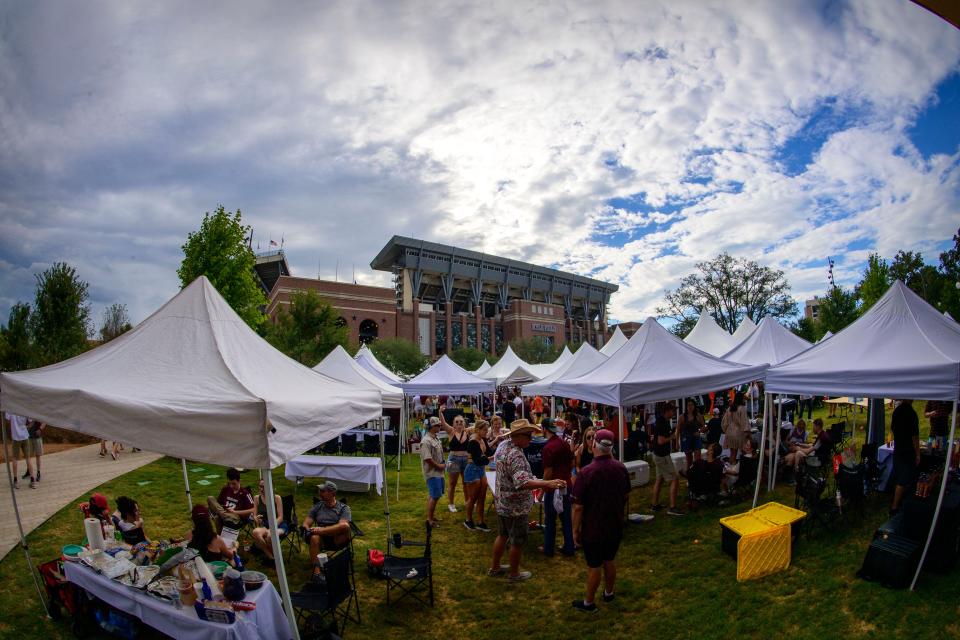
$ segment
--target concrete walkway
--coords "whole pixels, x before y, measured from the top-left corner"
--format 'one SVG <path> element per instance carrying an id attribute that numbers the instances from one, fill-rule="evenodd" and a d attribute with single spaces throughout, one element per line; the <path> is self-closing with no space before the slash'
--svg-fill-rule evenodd
<path id="1" fill-rule="evenodd" d="M 29 479 L 20 481 L 20 488 L 16 492 L 24 533 L 28 534 L 60 510 L 82 496 L 88 496 L 92 489 L 114 478 L 161 458 L 160 454 L 141 452 L 132 453 L 128 444 L 117 461 L 99 457 L 99 444 L 93 444 L 48 455 L 42 457 L 42 480 L 35 489 L 29 489 Z M 20 543 L 19 536 L 4 462 L 0 472 L 0 559 L 4 558 L 9 551 Z M 20 476 L 27 471 L 22 458 L 18 464 Z"/>

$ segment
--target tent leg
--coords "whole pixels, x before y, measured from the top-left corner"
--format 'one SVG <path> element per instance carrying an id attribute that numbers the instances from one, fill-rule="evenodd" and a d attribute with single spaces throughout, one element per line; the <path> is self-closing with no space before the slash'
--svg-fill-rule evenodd
<path id="1" fill-rule="evenodd" d="M 776 433 L 775 441 L 775 445 L 772 450 L 771 458 L 773 459 L 772 472 L 770 479 L 769 478 L 771 492 L 775 487 L 775 481 L 778 468 L 778 463 L 779 449 L 781 442 L 781 431 L 779 423 L 771 433 L 771 440 L 773 443 L 773 434 Z"/>
<path id="2" fill-rule="evenodd" d="M 775 424 L 771 424 L 771 436 L 774 428 L 778 432 L 782 423 L 783 411 L 782 406 L 783 398 L 782 394 L 778 396 L 779 399 L 777 415 L 777 419 Z M 768 482 L 772 481 L 768 477 Z M 772 470 L 772 463 L 771 465 L 771 472 Z M 770 489 L 772 491 L 772 484 Z"/>
<path id="3" fill-rule="evenodd" d="M 551 420 L 555 420 L 556 416 L 555 397 L 556 396 L 551 396 L 550 403 L 550 414 Z"/>
<path id="4" fill-rule="evenodd" d="M 261 470 L 265 485 L 265 492 L 267 497 L 264 501 L 266 505 L 272 547 L 274 553 L 277 575 L 283 604 L 290 627 L 291 637 L 296 640 L 300 638 L 295 615 L 293 608 L 285 570 L 281 543 L 278 535 L 276 507 L 274 498 L 275 494 L 271 469 L 267 468 Z"/>
<path id="5" fill-rule="evenodd" d="M 392 539 L 392 535 L 390 523 L 390 517 L 388 493 L 388 486 L 386 483 L 386 465 L 383 426 L 383 420 L 379 419 L 380 443 L 380 447 L 381 461 L 383 469 L 383 479 L 382 492 L 384 504 L 384 512 L 386 524 L 388 546 Z"/>
<path id="6" fill-rule="evenodd" d="M 47 604 L 42 592 L 32 560 L 28 544 L 22 527 L 22 523 L 17 500 L 16 492 L 14 488 L 14 477 L 11 468 L 11 452 L 8 448 L 6 433 L 2 423 L 4 421 L 0 417 L 0 437 L 2 437 L 3 449 L 9 486 L 22 549 L 25 555 L 28 568 L 43 609 L 49 620 L 50 616 Z"/>
<path id="7" fill-rule="evenodd" d="M 192 501 L 190 485 L 187 470 L 186 461 L 182 457 L 181 462 L 185 488 L 185 493 L 188 503 L 188 507 L 191 512 L 192 510 Z"/>
<path id="8" fill-rule="evenodd" d="M 754 509 L 757 505 L 759 494 L 760 481 L 759 472 L 763 467 L 763 460 L 765 441 L 767 429 L 767 417 L 765 413 L 764 420 L 764 424 L 761 431 L 761 439 L 758 463 L 758 476 L 755 485 L 755 492 L 753 502 L 753 507 Z M 768 403 L 770 398 L 768 393 Z"/>
<path id="9" fill-rule="evenodd" d="M 625 422 L 623 408 L 622 405 L 618 407 L 619 443 L 619 457 L 621 464 L 624 460 L 624 438 Z"/>
<path id="10" fill-rule="evenodd" d="M 406 396 L 404 396 L 404 401 L 401 405 L 400 412 L 400 423 L 395 430 L 398 435 L 397 473 L 401 471 L 403 453 L 404 437 L 403 431 L 404 433 L 405 418 L 404 420 L 406 401 Z"/>
<path id="11" fill-rule="evenodd" d="M 910 586 L 910 590 L 913 591 L 920 574 L 932 540 L 940 512 L 948 480 L 949 474 L 950 464 L 953 452 L 957 415 L 957 400 L 954 399 L 950 434 L 948 444 L 945 467 L 941 483 L 940 491 L 929 532 L 920 559 L 915 575 Z"/>

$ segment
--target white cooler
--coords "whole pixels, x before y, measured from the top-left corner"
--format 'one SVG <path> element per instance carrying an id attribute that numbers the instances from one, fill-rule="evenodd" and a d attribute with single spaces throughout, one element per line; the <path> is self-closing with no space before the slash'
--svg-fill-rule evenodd
<path id="1" fill-rule="evenodd" d="M 640 460 L 624 462 L 629 474 L 631 487 L 637 487 L 649 483 L 650 477 L 650 466 L 646 461 Z"/>

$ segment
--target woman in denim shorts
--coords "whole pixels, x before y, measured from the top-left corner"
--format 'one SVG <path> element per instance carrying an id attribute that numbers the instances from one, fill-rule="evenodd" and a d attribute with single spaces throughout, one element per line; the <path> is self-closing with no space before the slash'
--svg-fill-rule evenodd
<path id="1" fill-rule="evenodd" d="M 448 478 L 447 494 L 449 511 L 453 513 L 457 511 L 454 501 L 455 492 L 458 481 L 468 462 L 467 445 L 469 441 L 469 435 L 466 431 L 466 422 L 463 416 L 459 415 L 454 418 L 452 427 L 446 423 L 443 413 L 444 404 L 439 412 L 442 428 L 447 432 L 449 439 L 449 455 L 446 467 Z M 467 499 L 467 488 L 465 483 L 463 488 L 465 500 Z"/>
<path id="2" fill-rule="evenodd" d="M 464 470 L 464 486 L 467 492 L 466 507 L 466 519 L 463 525 L 469 530 L 490 531 L 485 522 L 485 501 L 488 486 L 485 471 L 493 450 L 487 440 L 489 428 L 488 423 L 484 420 L 479 420 L 474 427 L 474 432 L 468 444 L 469 461 Z M 474 506 L 477 511 L 478 522 L 474 524 L 473 520 Z"/>

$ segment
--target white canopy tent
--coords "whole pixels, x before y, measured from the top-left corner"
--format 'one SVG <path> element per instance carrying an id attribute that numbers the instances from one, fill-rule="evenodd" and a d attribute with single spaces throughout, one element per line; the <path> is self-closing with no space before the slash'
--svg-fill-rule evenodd
<path id="1" fill-rule="evenodd" d="M 509 345 L 504 353 L 498 362 L 480 375 L 483 378 L 496 381 L 497 386 L 507 383 L 517 383 L 534 381 L 539 378 L 532 372 L 532 366 L 519 358 Z"/>
<path id="2" fill-rule="evenodd" d="M 399 385 L 391 385 L 365 368 L 352 358 L 343 347 L 338 345 L 331 353 L 313 368 L 313 370 L 335 380 L 359 389 L 374 389 L 380 393 L 382 402 L 384 408 L 402 408 L 404 395 Z"/>
<path id="3" fill-rule="evenodd" d="M 446 355 L 442 355 L 440 359 L 420 374 L 401 385 L 404 393 L 409 396 L 418 395 L 474 395 L 482 393 L 492 393 L 495 389 L 495 382 L 474 375 L 462 368 Z"/>
<path id="4" fill-rule="evenodd" d="M 354 358 L 361 366 L 382 379 L 389 384 L 396 385 L 404 380 L 398 375 L 391 371 L 378 360 L 369 348 L 365 344 L 361 346 Z"/>
<path id="5" fill-rule="evenodd" d="M 758 326 L 750 317 L 745 315 L 737 328 L 732 335 L 735 344 L 738 345 L 743 343 L 753 332 Z"/>
<path id="6" fill-rule="evenodd" d="M 629 339 L 624 335 L 619 326 L 616 326 L 613 334 L 609 340 L 602 347 L 599 352 L 608 357 L 621 348 Z"/>
<path id="7" fill-rule="evenodd" d="M 685 343 L 662 327 L 654 318 L 650 317 L 630 340 L 604 363 L 583 375 L 554 382 L 552 388 L 554 394 L 620 407 L 620 446 L 621 456 L 623 451 L 623 407 L 638 404 L 695 395 L 719 389 L 724 389 L 762 378 L 767 365 L 743 365 L 726 361 L 712 356 Z"/>
<path id="8" fill-rule="evenodd" d="M 122 441 L 143 449 L 209 463 L 262 469 L 268 495 L 274 493 L 270 470 L 348 427 L 377 418 L 382 409 L 378 391 L 355 389 L 309 370 L 267 344 L 237 315 L 202 275 L 134 329 L 102 346 L 71 359 L 36 370 L 0 374 L 0 403 L 5 411 L 24 415 L 100 438 Z M 293 638 L 298 636 L 281 555 L 277 554 L 277 572 Z M 280 549 L 273 501 L 266 501 L 274 548 Z"/>
<path id="9" fill-rule="evenodd" d="M 954 405 L 947 455 L 948 465 L 951 458 L 955 434 L 957 401 L 960 396 L 960 325 L 945 317 L 902 283 L 898 281 L 859 319 L 838 333 L 768 371 L 766 382 L 768 392 L 835 395 L 881 398 L 886 397 L 952 401 Z M 911 588 L 915 585 L 924 561 L 933 531 L 932 527 Z M 948 474 L 945 473 L 933 521 L 937 522 Z"/>
<path id="10" fill-rule="evenodd" d="M 553 362 L 541 364 L 529 364 L 528 367 L 533 375 L 539 380 L 553 373 L 563 367 L 573 358 L 573 354 L 565 344 L 565 347 Z"/>
<path id="11" fill-rule="evenodd" d="M 745 364 L 764 364 L 773 365 L 784 361 L 811 347 L 811 343 L 796 335 L 784 327 L 774 317 L 768 316 L 761 320 L 760 324 L 745 340 L 732 350 L 723 356 L 725 360 Z"/>
<path id="12" fill-rule="evenodd" d="M 473 375 L 480 376 L 492 366 L 489 363 L 486 358 L 485 358 L 482 364 L 477 369 L 470 371 Z"/>
<path id="13" fill-rule="evenodd" d="M 719 357 L 728 352 L 736 346 L 733 336 L 719 326 L 709 313 L 702 312 L 695 326 L 683 341 L 687 344 L 716 357 Z"/>
<path id="14" fill-rule="evenodd" d="M 834 335 L 831 331 L 828 330 L 820 339 L 816 341 L 816 345 L 828 339 Z"/>
<path id="15" fill-rule="evenodd" d="M 553 384 L 557 381 L 580 376 L 594 369 L 607 360 L 607 356 L 587 343 L 583 343 L 572 357 L 559 368 L 549 375 L 536 382 L 528 384 L 522 386 L 521 391 L 523 395 L 530 396 L 538 395 L 545 396 L 557 395 L 553 392 Z"/>

